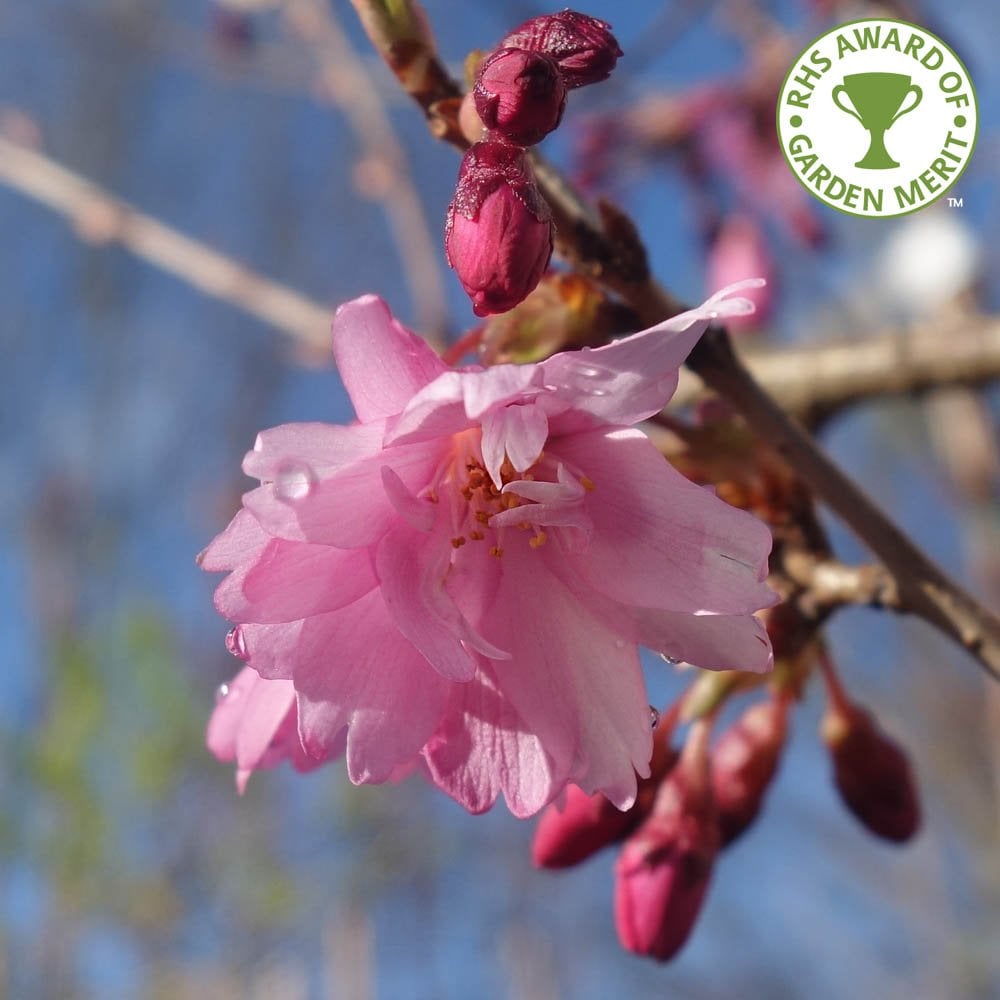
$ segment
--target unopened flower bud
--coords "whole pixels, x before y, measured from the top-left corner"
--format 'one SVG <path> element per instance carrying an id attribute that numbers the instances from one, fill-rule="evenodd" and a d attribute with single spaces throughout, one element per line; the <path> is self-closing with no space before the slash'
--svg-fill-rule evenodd
<path id="1" fill-rule="evenodd" d="M 454 199 L 449 207 L 445 233 L 447 258 L 473 303 L 474 312 L 480 316 L 507 311 L 520 302 L 535 288 L 547 266 L 553 247 L 551 213 L 536 185 L 523 150 L 500 142 L 486 141 L 472 145 L 463 158 Z"/>
<path id="2" fill-rule="evenodd" d="M 727 846 L 739 837 L 752 823 L 758 815 L 768 788 L 777 770 L 787 733 L 787 703 L 783 700 L 770 700 L 751 706 L 723 735 L 715 748 L 712 760 L 712 782 L 718 817 L 722 846 Z"/>
<path id="3" fill-rule="evenodd" d="M 507 35 L 501 44 L 506 47 L 516 47 L 546 54 L 555 60 L 564 78 L 566 86 L 570 89 L 602 81 L 609 76 L 623 53 L 611 31 L 611 24 L 568 9 L 558 13 L 532 18 Z"/>
<path id="4" fill-rule="evenodd" d="M 576 865 L 603 848 L 619 841 L 638 826 L 651 810 L 659 785 L 677 760 L 677 753 L 669 744 L 669 729 L 655 742 L 650 777 L 638 780 L 636 801 L 631 809 L 620 811 L 601 794 L 588 795 L 575 785 L 567 786 L 562 802 L 549 805 L 541 815 L 532 844 L 532 858 L 536 867 L 561 868 Z"/>
<path id="5" fill-rule="evenodd" d="M 567 88 L 556 64 L 548 55 L 516 48 L 502 48 L 493 52 L 482 65 L 473 91 L 477 111 L 483 124 L 516 145 L 525 146 L 536 144 L 559 125 L 565 105 Z"/>
<path id="6" fill-rule="evenodd" d="M 701 909 L 719 847 L 719 835 L 708 769 L 708 723 L 700 722 L 695 724 L 679 763 L 660 786 L 651 814 L 625 844 L 615 866 L 615 920 L 620 941 L 627 950 L 665 961 L 676 955 L 686 942 Z"/>
<path id="7" fill-rule="evenodd" d="M 532 860 L 537 867 L 556 868 L 570 867 L 583 861 L 601 849 L 621 839 L 636 823 L 630 811 L 619 811 L 604 795 L 598 794 L 588 795 L 575 785 L 566 787 L 563 803 L 550 805 L 544 811 L 536 828 L 532 844 Z"/>
<path id="8" fill-rule="evenodd" d="M 830 751 L 834 768 L 834 782 L 846 806 L 870 832 L 884 839 L 901 843 L 911 838 L 919 829 L 921 817 L 918 793 L 908 757 L 899 745 L 882 731 L 873 715 L 855 704 L 845 702 L 839 705 L 832 704 L 822 722 L 822 736 Z"/>

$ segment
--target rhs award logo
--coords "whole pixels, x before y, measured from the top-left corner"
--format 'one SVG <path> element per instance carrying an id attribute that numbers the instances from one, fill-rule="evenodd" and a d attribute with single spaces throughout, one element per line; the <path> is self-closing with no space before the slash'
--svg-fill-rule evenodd
<path id="1" fill-rule="evenodd" d="M 852 215 L 888 218 L 918 210 L 942 197 L 956 182 L 967 165 L 975 145 L 979 114 L 973 85 L 964 64 L 941 39 L 920 26 L 888 19 L 868 19 L 842 25 L 814 39 L 799 56 L 784 80 L 777 106 L 777 134 L 787 161 L 801 183 L 815 196 L 837 209 Z"/>

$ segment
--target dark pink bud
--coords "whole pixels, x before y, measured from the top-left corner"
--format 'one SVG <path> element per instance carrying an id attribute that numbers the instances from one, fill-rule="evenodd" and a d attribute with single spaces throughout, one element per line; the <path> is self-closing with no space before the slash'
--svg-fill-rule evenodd
<path id="1" fill-rule="evenodd" d="M 902 748 L 881 730 L 873 715 L 855 704 L 845 701 L 840 704 L 832 703 L 822 722 L 822 735 L 830 751 L 834 768 L 834 782 L 846 806 L 870 832 L 886 840 L 903 843 L 919 830 L 921 815 L 918 793 L 909 760 Z"/>
<path id="2" fill-rule="evenodd" d="M 588 795 L 574 785 L 567 786 L 563 803 L 549 805 L 542 814 L 535 832 L 532 847 L 533 862 L 537 867 L 560 868 L 576 865 L 603 848 L 623 839 L 650 813 L 658 786 L 677 759 L 677 752 L 668 744 L 669 734 L 668 728 L 655 742 L 650 777 L 639 780 L 635 805 L 630 810 L 620 811 L 601 794 Z"/>
<path id="3" fill-rule="evenodd" d="M 474 144 L 466 153 L 461 164 L 455 196 L 448 210 L 445 234 L 447 259 L 472 301 L 475 313 L 480 316 L 507 311 L 523 300 L 537 285 L 548 264 L 553 245 L 551 214 L 535 183 L 529 164 L 523 150 L 500 142 L 487 141 Z"/>
<path id="4" fill-rule="evenodd" d="M 532 18 L 506 36 L 501 44 L 505 47 L 515 47 L 542 53 L 554 59 L 563 75 L 566 86 L 570 89 L 602 81 L 608 77 L 623 54 L 607 22 L 568 9 L 558 13 Z"/>
<path id="5" fill-rule="evenodd" d="M 561 807 L 553 803 L 544 811 L 536 828 L 532 846 L 532 858 L 536 867 L 561 868 L 576 865 L 601 849 L 621 839 L 637 822 L 631 811 L 621 812 L 601 794 L 588 795 L 575 785 L 569 785 L 565 792 L 565 800 Z"/>
<path id="6" fill-rule="evenodd" d="M 696 722 L 679 762 L 660 787 L 650 816 L 626 842 L 615 866 L 615 920 L 620 941 L 627 950 L 665 961 L 673 957 L 683 947 L 695 923 L 707 891 L 719 845 L 719 835 L 708 769 L 708 725 Z"/>
<path id="7" fill-rule="evenodd" d="M 722 736 L 714 751 L 712 762 L 712 782 L 722 843 L 725 847 L 739 837 L 755 820 L 762 806 L 765 795 L 777 770 L 787 733 L 787 703 L 783 700 L 769 700 L 752 706 Z"/>
<path id="8" fill-rule="evenodd" d="M 534 145 L 556 128 L 561 120 L 566 100 L 566 86 L 555 62 L 547 55 L 515 48 L 501 48 L 491 54 L 482 65 L 474 89 L 476 109 L 483 124 L 513 143 L 522 146 Z"/>

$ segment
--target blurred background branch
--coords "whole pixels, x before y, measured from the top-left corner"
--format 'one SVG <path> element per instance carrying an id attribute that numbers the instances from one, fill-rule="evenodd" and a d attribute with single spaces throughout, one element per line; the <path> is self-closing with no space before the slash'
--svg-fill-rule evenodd
<path id="1" fill-rule="evenodd" d="M 743 360 L 758 382 L 787 410 L 813 426 L 846 407 L 878 398 L 923 393 L 932 389 L 953 386 L 983 386 L 1000 378 L 1000 317 L 968 314 L 951 316 L 908 329 L 875 332 L 862 338 L 787 345 L 765 352 L 752 348 L 741 352 Z M 694 402 L 705 392 L 702 382 L 686 370 L 671 405 L 684 406 Z"/>
<path id="2" fill-rule="evenodd" d="M 295 291 L 270 280 L 191 237 L 142 212 L 36 150 L 0 135 L 0 182 L 66 216 L 82 241 L 98 246 L 117 242 L 138 256 L 214 298 L 218 298 L 289 335 L 320 356 L 328 355 L 332 308 L 320 305 Z"/>

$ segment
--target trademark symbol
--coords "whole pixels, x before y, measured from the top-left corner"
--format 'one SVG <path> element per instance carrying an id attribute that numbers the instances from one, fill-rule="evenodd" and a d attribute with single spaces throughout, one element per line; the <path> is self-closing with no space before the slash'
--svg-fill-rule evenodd
<path id="1" fill-rule="evenodd" d="M 954 197 L 948 197 L 947 200 L 948 207 L 953 208 L 960 208 L 964 207 L 964 199 L 961 197 L 956 198 Z"/>

